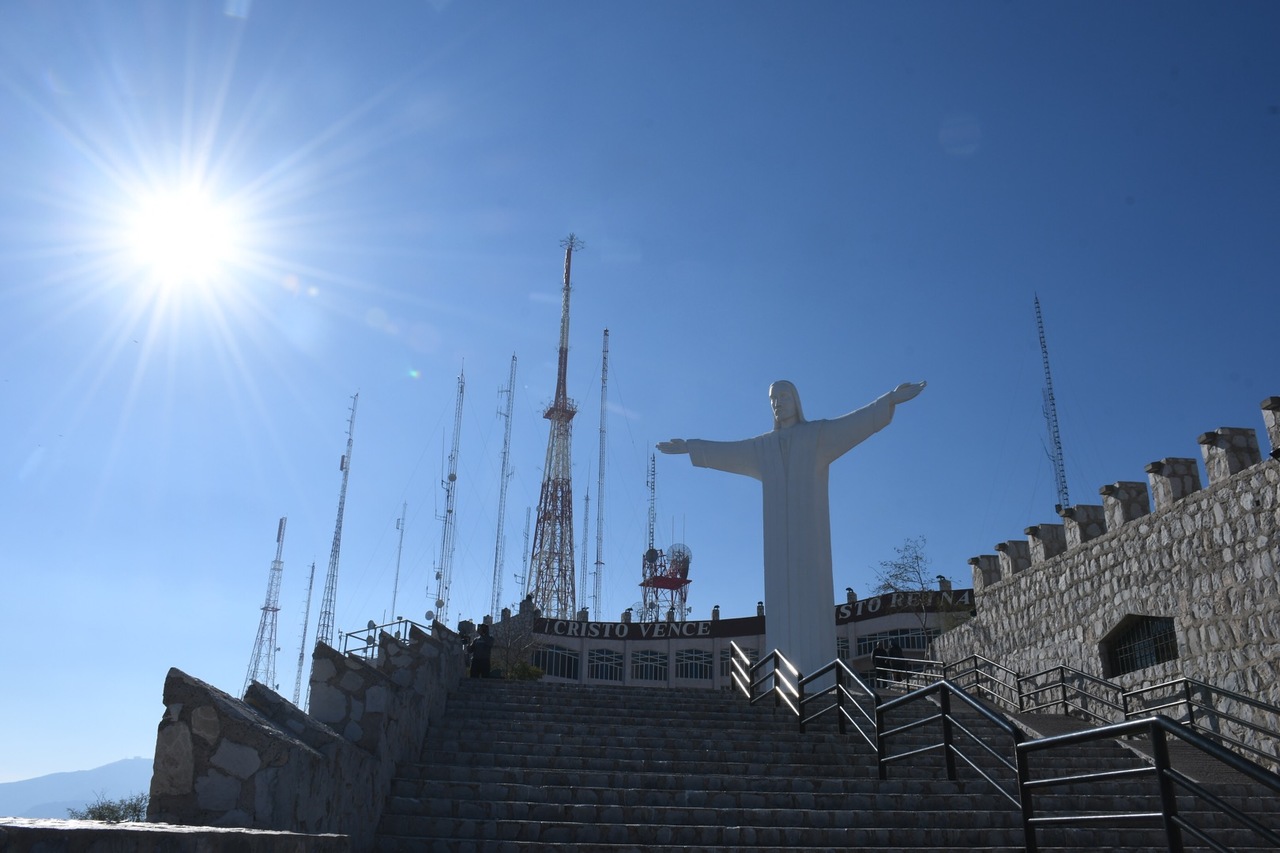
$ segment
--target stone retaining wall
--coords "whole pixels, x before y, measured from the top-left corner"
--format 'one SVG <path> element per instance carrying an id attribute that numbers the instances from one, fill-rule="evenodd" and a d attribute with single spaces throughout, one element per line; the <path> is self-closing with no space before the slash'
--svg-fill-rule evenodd
<path id="1" fill-rule="evenodd" d="M 1156 511 L 1151 512 L 1146 483 L 1120 482 L 1101 488 L 1104 505 L 1061 509 L 1063 524 L 1027 527 L 1028 540 L 997 544 L 997 554 L 972 558 L 977 616 L 934 641 L 933 656 L 951 663 L 977 653 L 1025 675 L 1063 664 L 1103 678 L 1110 676 L 1103 649 L 1128 616 L 1172 617 L 1176 634 L 1177 659 L 1109 678 L 1124 690 L 1149 687 L 1180 676 L 1195 679 L 1280 706 L 1280 600 L 1277 596 L 1277 569 L 1280 565 L 1280 398 L 1270 398 L 1261 406 L 1274 458 L 1263 461 L 1252 429 L 1222 428 L 1198 437 L 1210 485 L 1203 489 L 1194 459 L 1164 459 L 1146 466 Z M 1274 729 L 1276 722 L 1241 706 L 1241 715 Z"/>
<path id="2" fill-rule="evenodd" d="M 375 658 L 341 654 L 321 643 L 313 654 L 308 715 L 256 681 L 241 701 L 174 668 L 169 672 L 164 689 L 165 714 L 159 726 L 147 821 L 213 827 L 247 827 L 305 833 L 334 833 L 350 836 L 352 849 L 363 850 L 371 844 L 397 762 L 416 760 L 430 720 L 442 712 L 447 694 L 463 677 L 464 659 L 460 638 L 437 623 L 431 636 L 411 625 L 405 641 L 382 632 Z"/>

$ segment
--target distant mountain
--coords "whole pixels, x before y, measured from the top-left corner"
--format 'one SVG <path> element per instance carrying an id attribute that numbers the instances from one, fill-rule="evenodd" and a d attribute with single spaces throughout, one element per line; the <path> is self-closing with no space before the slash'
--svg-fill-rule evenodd
<path id="1" fill-rule="evenodd" d="M 122 760 L 90 770 L 56 773 L 31 779 L 0 784 L 0 816 L 36 818 L 67 818 L 67 808 L 82 808 L 101 797 L 110 801 L 149 791 L 153 763 L 151 758 L 132 758 Z"/>

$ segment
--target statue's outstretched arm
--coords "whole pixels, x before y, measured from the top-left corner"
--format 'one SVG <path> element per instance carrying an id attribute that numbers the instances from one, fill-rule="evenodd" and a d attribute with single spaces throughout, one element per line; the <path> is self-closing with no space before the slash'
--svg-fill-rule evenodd
<path id="1" fill-rule="evenodd" d="M 671 439 L 671 440 L 657 443 L 656 447 L 659 451 L 665 454 L 689 454 L 689 449 L 684 439 Z"/>
<path id="2" fill-rule="evenodd" d="M 923 381 L 916 383 L 903 383 L 896 387 L 889 395 L 891 400 L 895 405 L 909 401 L 919 395 L 926 386 L 928 382 Z"/>

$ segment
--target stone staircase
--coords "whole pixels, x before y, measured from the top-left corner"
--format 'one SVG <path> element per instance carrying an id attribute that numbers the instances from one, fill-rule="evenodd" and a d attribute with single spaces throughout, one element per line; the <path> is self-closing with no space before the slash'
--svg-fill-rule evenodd
<path id="1" fill-rule="evenodd" d="M 798 732 L 795 717 L 771 707 L 749 705 L 742 696 L 723 692 L 607 687 L 467 679 L 448 700 L 445 718 L 432 723 L 419 762 L 399 768 L 377 833 L 376 851 L 513 851 L 554 850 L 610 851 L 866 849 L 904 851 L 1016 851 L 1025 849 L 1020 812 L 971 769 L 962 766 L 958 781 L 946 781 L 940 756 L 928 755 L 891 767 L 887 781 L 878 780 L 874 750 L 856 735 L 838 735 L 832 721 Z M 1040 833 L 1040 850 L 1165 850 L 1163 835 L 1151 830 L 1057 829 Z M 1159 809 L 1147 785 L 1120 783 L 1103 790 L 1075 789 L 1036 799 L 1041 814 L 1093 809 Z M 1114 743 L 1106 742 L 1055 758 L 1054 775 L 1139 766 L 1140 760 Z M 977 715 L 963 723 L 982 738 L 996 736 Z M 978 763 L 992 775 L 1011 783 L 1012 774 L 985 758 Z M 1221 793 L 1245 802 L 1253 793 L 1241 786 Z M 936 738 L 936 727 L 924 726 L 916 742 Z M 1253 806 L 1276 811 L 1274 799 Z"/>

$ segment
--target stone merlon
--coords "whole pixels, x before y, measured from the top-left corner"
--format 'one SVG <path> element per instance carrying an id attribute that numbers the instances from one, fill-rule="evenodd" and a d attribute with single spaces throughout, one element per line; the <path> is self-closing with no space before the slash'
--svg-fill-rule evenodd
<path id="1" fill-rule="evenodd" d="M 1256 432 L 1252 429 L 1223 427 L 1200 435 L 1197 440 L 1200 445 L 1208 480 L 1211 486 L 1226 480 L 1235 474 L 1260 462 L 1261 458 Z"/>
<path id="2" fill-rule="evenodd" d="M 1280 459 L 1280 397 L 1273 396 L 1262 400 L 1261 407 L 1265 426 L 1271 448 L 1270 457 Z"/>
<path id="3" fill-rule="evenodd" d="M 1147 484 L 1139 481 L 1120 481 L 1115 483 L 1101 487 L 1099 493 L 1105 499 L 1103 504 L 1107 531 L 1117 530 L 1129 521 L 1150 514 L 1150 503 Z"/>
<path id="4" fill-rule="evenodd" d="M 1189 495 L 1200 490 L 1201 484 L 1197 461 L 1193 458 L 1181 458 L 1171 457 L 1152 462 L 1145 467 L 1157 511 L 1167 508 Z"/>
<path id="5" fill-rule="evenodd" d="M 1029 550 L 1031 563 L 1035 564 L 1043 562 L 1062 553 L 1066 550 L 1066 541 L 1064 524 L 1042 524 L 1025 528 L 1024 532 L 1028 537 Z"/>

